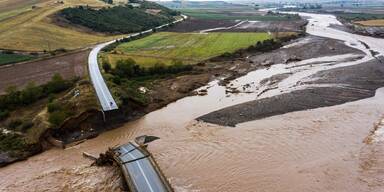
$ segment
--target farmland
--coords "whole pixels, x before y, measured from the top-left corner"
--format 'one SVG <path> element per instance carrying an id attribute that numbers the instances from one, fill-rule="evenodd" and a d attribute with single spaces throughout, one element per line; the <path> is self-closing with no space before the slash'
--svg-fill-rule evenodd
<path id="1" fill-rule="evenodd" d="M 184 14 L 185 14 L 191 17 L 199 19 L 218 20 L 247 20 L 268 21 L 284 21 L 286 20 L 299 19 L 293 15 L 277 14 L 263 14 L 258 12 L 254 10 L 240 10 L 236 12 L 230 11 L 225 10 L 227 9 L 181 9 L 180 11 Z"/>
<path id="2" fill-rule="evenodd" d="M 382 26 L 380 27 L 384 26 L 384 19 L 374 19 L 376 20 L 372 20 L 358 21 L 357 21 L 353 23 L 359 24 L 365 26 Z"/>
<path id="3" fill-rule="evenodd" d="M 0 65 L 4 65 L 6 64 L 18 62 L 25 61 L 35 58 L 32 56 L 26 55 L 14 54 L 0 53 Z"/>
<path id="4" fill-rule="evenodd" d="M 28 8 L 28 10 L 21 12 L 6 19 L 0 20 L 0 39 L 3 39 L 0 43 L 0 48 L 5 49 L 32 51 L 54 50 L 60 48 L 71 49 L 75 49 L 111 39 L 115 38 L 115 36 L 107 36 L 99 34 L 92 34 L 76 29 L 68 27 L 62 27 L 53 23 L 51 16 L 58 11 L 67 7 L 72 6 L 88 4 L 89 6 L 98 7 L 106 6 L 102 1 L 92 0 L 87 0 L 77 1 L 69 0 L 64 3 L 60 3 L 55 1 L 50 1 L 34 4 L 34 8 Z M 9 13 L 21 11 L 16 7 L 10 6 L 4 13 L 8 12 Z M 3 6 L 3 1 L 0 5 Z M 26 6 L 32 7 L 27 4 Z"/>
<path id="5" fill-rule="evenodd" d="M 183 33 L 161 32 L 142 39 L 131 42 L 121 44 L 109 54 L 104 54 L 104 59 L 107 59 L 112 64 L 121 59 L 132 58 L 139 64 L 143 66 L 151 66 L 158 62 L 168 65 L 170 64 L 175 60 L 183 61 L 183 63 L 194 63 L 229 52 L 233 52 L 241 48 L 245 48 L 258 42 L 271 38 L 270 34 L 264 33 L 211 33 L 207 34 L 189 33 Z"/>

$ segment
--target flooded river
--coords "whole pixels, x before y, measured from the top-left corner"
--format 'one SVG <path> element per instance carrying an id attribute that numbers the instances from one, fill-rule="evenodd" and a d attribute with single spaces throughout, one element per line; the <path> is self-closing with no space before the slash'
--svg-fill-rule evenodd
<path id="1" fill-rule="evenodd" d="M 260 69 L 233 81 L 231 86 L 238 88 L 248 84 L 246 93 L 232 94 L 226 93 L 226 88 L 218 85 L 218 81 L 214 81 L 207 85 L 208 94 L 204 96 L 194 96 L 181 99 L 161 109 L 148 114 L 142 118 L 128 123 L 121 127 L 102 134 L 98 137 L 67 149 L 53 149 L 28 159 L 0 169 L 0 191 L 119 191 L 119 176 L 117 171 L 110 167 L 90 167 L 90 161 L 82 157 L 82 152 L 97 154 L 110 147 L 128 142 L 136 136 L 145 134 L 158 136 L 162 138 L 149 145 L 149 149 L 154 155 L 160 166 L 176 191 L 206 191 L 210 192 L 223 191 L 293 191 L 383 191 L 384 183 L 384 140 L 383 136 L 384 102 L 384 89 L 379 89 L 374 97 L 340 105 L 290 113 L 239 124 L 234 127 L 224 127 L 195 121 L 196 118 L 219 109 L 248 101 L 306 88 L 299 83 L 319 71 L 358 64 L 373 59 L 370 49 L 383 54 L 384 40 L 356 35 L 330 28 L 328 24 L 340 24 L 333 16 L 325 15 L 301 14 L 309 18 L 307 32 L 313 35 L 343 40 L 347 45 L 361 50 L 363 54 L 347 54 L 330 57 L 315 58 L 286 65 L 275 65 L 268 69 Z M 285 72 L 290 74 L 286 79 L 275 85 L 276 89 L 270 90 L 260 84 L 263 79 Z M 310 65 L 321 62 L 319 65 Z"/>

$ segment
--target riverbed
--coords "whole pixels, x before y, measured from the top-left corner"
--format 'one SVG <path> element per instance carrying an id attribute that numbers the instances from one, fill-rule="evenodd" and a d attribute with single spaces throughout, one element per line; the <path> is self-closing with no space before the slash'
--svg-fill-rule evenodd
<path id="1" fill-rule="evenodd" d="M 323 57 L 289 63 L 288 65 L 279 64 L 253 72 L 232 81 L 230 86 L 241 89 L 249 83 L 241 93 L 228 93 L 227 87 L 219 85 L 219 80 L 210 82 L 205 88 L 209 93 L 204 96 L 192 96 L 181 99 L 147 115 L 135 121 L 130 122 L 119 128 L 106 132 L 95 138 L 70 148 L 49 150 L 28 159 L 0 169 L 0 191 L 120 191 L 120 177 L 117 170 L 111 167 L 90 167 L 90 161 L 82 157 L 82 152 L 97 154 L 103 152 L 108 148 L 125 143 L 142 134 L 155 135 L 161 138 L 149 145 L 149 149 L 154 155 L 164 173 L 176 191 L 344 191 L 382 191 L 384 183 L 384 144 L 382 123 L 384 118 L 384 88 L 378 89 L 372 97 L 339 105 L 292 112 L 239 123 L 231 127 L 194 120 L 199 117 L 218 110 L 258 99 L 266 98 L 318 86 L 309 84 L 302 84 L 303 79 L 309 82 L 316 73 L 362 64 L 374 60 L 384 53 L 382 39 L 361 36 L 344 32 L 329 27 L 330 24 L 338 24 L 336 19 L 329 15 L 305 14 L 301 15 L 309 18 L 307 32 L 312 35 L 342 40 L 348 46 L 358 49 L 361 53 L 346 54 L 330 57 Z M 267 89 L 266 84 L 262 84 L 263 80 L 279 74 L 290 74 L 273 85 L 276 89 Z M 376 51 L 379 55 L 373 55 L 370 50 Z M 328 83 L 322 86 L 335 86 Z"/>

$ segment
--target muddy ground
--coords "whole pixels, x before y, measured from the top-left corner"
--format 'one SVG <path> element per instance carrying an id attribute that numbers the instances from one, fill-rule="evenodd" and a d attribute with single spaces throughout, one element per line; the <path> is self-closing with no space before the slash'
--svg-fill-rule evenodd
<path id="1" fill-rule="evenodd" d="M 306 24 L 308 22 L 305 20 L 293 20 L 291 21 L 244 21 L 239 25 L 230 29 L 215 30 L 215 32 L 272 32 L 276 31 L 283 32 L 300 32 Z M 175 26 L 168 29 L 165 31 L 176 32 L 198 32 L 203 30 L 219 28 L 224 28 L 234 26 L 241 21 L 227 20 L 211 20 L 191 18 L 183 22 L 176 24 Z"/>
<path id="2" fill-rule="evenodd" d="M 226 108 L 210 113 L 198 118 L 200 120 L 211 123 L 228 126 L 235 126 L 240 123 L 246 122 L 276 115 L 283 114 L 290 112 L 310 109 L 341 104 L 374 96 L 376 89 L 384 86 L 384 64 L 375 59 L 370 61 L 356 65 L 345 67 L 336 68 L 331 70 L 321 71 L 310 77 L 311 81 L 303 82 L 303 84 L 311 85 L 316 84 L 316 86 L 302 90 L 297 90 L 292 92 L 248 102 Z M 321 49 L 319 44 L 308 44 L 314 47 L 314 51 L 322 55 L 329 55 L 332 51 L 341 50 L 340 54 L 350 52 L 351 48 L 337 46 L 334 42 L 327 42 L 332 40 L 328 39 L 325 41 L 317 41 L 321 44 L 329 46 L 330 44 L 333 49 Z M 299 48 L 294 50 L 298 52 L 291 52 L 292 57 L 303 58 L 311 58 L 316 56 L 307 57 L 309 53 Z M 288 76 L 283 75 L 272 77 L 274 83 L 279 82 Z M 263 55 L 253 57 L 253 61 L 263 61 Z M 271 57 L 273 53 L 269 53 L 270 56 L 265 58 L 278 58 L 276 57 Z M 279 49 L 276 53 L 281 53 L 283 49 Z M 359 51 L 351 50 L 355 53 L 359 53 Z M 272 79 L 265 79 L 264 82 Z M 317 45 L 319 49 L 316 49 Z"/>
<path id="3" fill-rule="evenodd" d="M 341 55 L 339 54 L 353 53 L 360 54 L 360 51 L 346 46 L 343 42 L 335 40 L 312 36 L 308 36 L 284 43 L 288 45 L 302 40 L 308 41 L 306 44 L 285 48 L 283 47 L 274 51 L 264 53 L 253 51 L 244 51 L 239 54 L 235 54 L 228 58 L 217 58 L 206 61 L 196 65 L 193 71 L 187 74 L 176 77 L 156 80 L 153 84 L 153 86 L 149 92 L 149 97 L 151 101 L 148 106 L 144 108 L 140 107 L 130 112 L 135 118 L 160 108 L 172 102 L 189 95 L 199 93 L 192 91 L 207 84 L 208 82 L 218 78 L 233 79 L 239 77 L 257 69 L 265 68 L 273 64 L 284 63 L 296 60 L 302 60 L 324 56 Z"/>
<path id="4" fill-rule="evenodd" d="M 175 32 L 194 32 L 211 28 L 225 27 L 229 27 L 234 25 L 239 22 L 228 20 L 208 20 L 202 19 L 190 18 L 185 21 L 175 24 L 176 25 L 172 27 L 167 29 L 166 31 Z"/>
<path id="5" fill-rule="evenodd" d="M 363 52 L 356 49 L 350 48 L 352 47 L 345 46 L 343 42 L 331 39 L 313 36 L 308 36 L 307 38 L 301 39 L 296 40 L 296 46 L 281 49 L 260 55 L 250 56 L 249 58 L 252 62 L 257 63 L 261 63 L 265 65 L 268 65 L 282 63 L 287 63 L 291 61 L 296 61 L 309 59 L 318 57 L 323 56 L 328 56 L 344 54 L 351 53 L 358 54 Z M 306 43 L 300 43 L 301 40 Z"/>
<path id="6" fill-rule="evenodd" d="M 191 94 L 197 94 L 194 90 L 217 78 L 233 79 L 239 77 L 257 69 L 265 68 L 271 65 L 281 63 L 288 63 L 292 61 L 302 60 L 324 56 L 330 56 L 350 53 L 359 54 L 364 54 L 360 51 L 346 46 L 343 42 L 331 39 L 312 36 L 307 36 L 285 43 L 287 46 L 281 48 L 273 51 L 264 53 L 251 51 L 247 51 L 243 52 L 239 55 L 235 55 L 229 58 L 216 58 L 196 65 L 192 73 L 183 75 L 175 78 L 161 79 L 155 82 L 153 87 L 150 92 L 151 103 L 145 108 L 140 108 L 136 109 L 135 118 L 139 117 L 147 113 L 160 108 L 172 102 Z M 349 94 L 355 95 L 358 98 L 365 98 L 371 96 L 372 92 L 366 93 L 353 92 Z M 238 122 L 233 120 L 229 121 L 231 119 L 239 119 L 233 113 L 232 108 L 227 116 L 233 116 L 226 119 L 230 122 Z M 375 68 L 367 68 L 365 76 L 368 76 Z M 208 118 L 213 114 L 209 114 L 200 119 L 214 122 Z M 272 77 L 277 81 L 284 79 L 284 74 L 277 77 Z M 262 110 L 260 112 L 264 118 L 271 115 Z M 371 78 L 379 78 L 382 74 L 380 73 L 375 76 L 371 76 Z M 342 100 L 335 100 L 335 102 L 342 103 L 346 101 Z M 338 89 L 333 90 L 338 91 L 342 94 L 344 90 Z M 325 100 L 320 99 L 316 102 L 321 103 Z M 234 123 L 221 123 L 226 125 Z M 290 99 L 296 99 L 293 95 Z M 218 116 L 212 119 L 220 119 Z M 303 44 L 297 42 L 307 42 Z M 224 79 L 223 84 L 227 83 Z M 316 92 L 310 94 L 316 95 Z M 296 92 L 292 94 L 296 96 Z M 280 110 L 278 106 L 276 110 Z M 245 106 L 244 110 L 248 109 Z M 310 108 L 308 105 L 306 108 Z M 247 117 L 242 117 L 242 119 Z"/>
<path id="7" fill-rule="evenodd" d="M 337 19 L 342 23 L 343 23 L 343 26 L 337 25 L 333 25 L 332 27 L 336 29 L 342 30 L 347 32 L 362 35 L 375 37 L 382 38 L 384 37 L 384 27 L 374 26 L 364 26 L 357 24 L 355 24 L 340 18 Z"/>
<path id="8" fill-rule="evenodd" d="M 275 31 L 282 32 L 298 32 L 307 24 L 306 20 L 291 20 L 289 21 L 247 21 L 238 26 L 235 27 L 227 30 L 221 30 L 219 31 L 238 32 L 269 32 L 277 32 Z"/>
<path id="9" fill-rule="evenodd" d="M 21 88 L 27 85 L 28 83 L 33 82 L 37 85 L 43 84 L 51 80 L 51 78 L 54 74 L 58 73 L 65 79 L 69 79 L 75 77 L 83 77 L 87 74 L 87 70 L 86 66 L 89 50 L 83 50 L 49 58 L 47 58 L 35 61 L 13 64 L 5 65 L 0 67 L 0 94 L 3 94 L 6 89 L 10 86 L 15 86 Z"/>

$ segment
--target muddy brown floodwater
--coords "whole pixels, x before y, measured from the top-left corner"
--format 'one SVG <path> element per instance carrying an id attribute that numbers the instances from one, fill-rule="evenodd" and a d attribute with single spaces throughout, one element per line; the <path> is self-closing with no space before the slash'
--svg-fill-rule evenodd
<path id="1" fill-rule="evenodd" d="M 346 191 L 379 192 L 384 190 L 384 88 L 378 89 L 374 97 L 364 99 L 335 106 L 293 112 L 238 124 L 233 127 L 227 127 L 196 121 L 198 117 L 220 109 L 261 98 L 275 95 L 282 91 L 267 91 L 265 96 L 256 90 L 249 93 L 228 94 L 225 87 L 218 85 L 218 81 L 214 81 L 207 85 L 208 94 L 204 96 L 192 96 L 181 99 L 147 115 L 135 121 L 130 122 L 119 128 L 103 133 L 98 137 L 67 149 L 53 149 L 25 160 L 0 169 L 0 191 L 120 191 L 120 176 L 114 167 L 90 167 L 90 161 L 82 157 L 82 152 L 97 154 L 104 151 L 109 147 L 125 143 L 142 134 L 155 135 L 162 138 L 150 144 L 149 149 L 154 155 L 164 173 L 176 191 L 232 192 L 237 191 L 282 191 L 286 192 L 309 191 Z M 308 85 L 303 86 L 296 83 L 323 70 L 332 70 L 336 68 L 357 65 L 373 59 L 368 50 L 355 39 L 340 34 L 340 39 L 347 41 L 349 46 L 356 46 L 367 55 L 359 57 L 353 54 L 310 60 L 314 62 L 328 62 L 331 58 L 335 65 L 319 64 L 312 66 L 307 63 L 297 63 L 291 66 L 302 68 L 290 70 L 291 74 L 278 84 L 284 94 L 294 90 L 305 89 Z M 267 78 L 281 74 L 289 74 L 283 65 L 275 65 L 270 73 L 263 68 L 259 73 Z M 308 30 L 316 35 L 334 36 L 333 31 L 324 29 L 328 26 L 320 22 L 316 31 L 314 26 Z M 377 43 L 371 39 L 367 39 L 373 49 L 380 48 Z M 250 80 L 257 83 L 263 81 L 256 76 Z M 232 82 L 242 84 L 244 79 L 240 78 Z M 259 72 L 253 72 L 246 77 L 251 77 Z M 324 16 L 324 21 L 332 23 L 326 20 L 331 18 Z"/>

